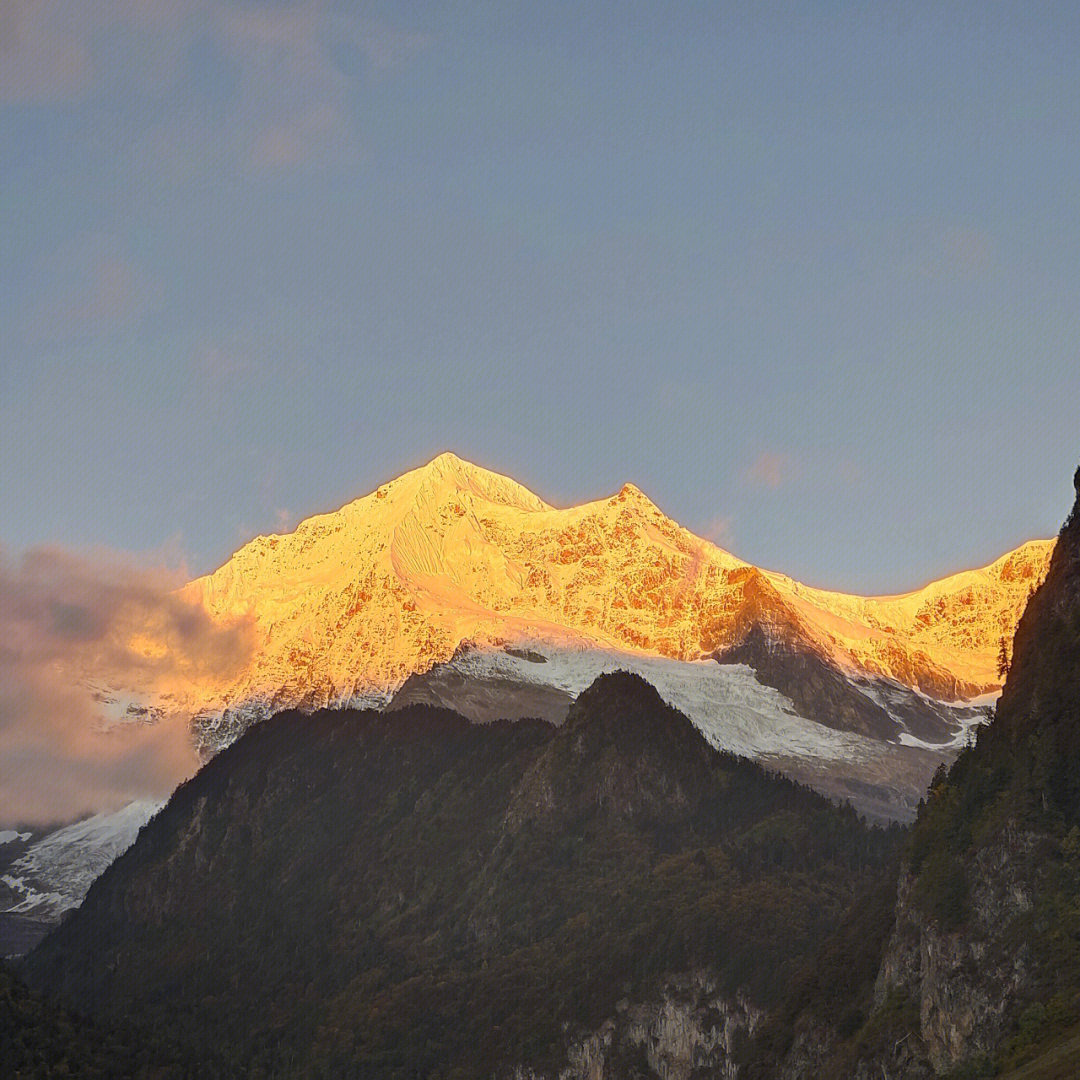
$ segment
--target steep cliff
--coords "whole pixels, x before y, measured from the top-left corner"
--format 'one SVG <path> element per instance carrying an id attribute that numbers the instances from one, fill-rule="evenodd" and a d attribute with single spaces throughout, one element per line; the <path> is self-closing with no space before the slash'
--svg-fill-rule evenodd
<path id="1" fill-rule="evenodd" d="M 810 1001 L 790 1011 L 786 1029 L 771 1033 L 771 1054 L 759 1046 L 754 1075 L 809 1076 L 919 1078 L 938 1075 L 991 1076 L 1034 1058 L 1074 1028 L 1080 1007 L 1080 479 L 1077 473 L 1077 502 L 1060 533 L 1046 578 L 1027 606 L 1016 633 L 1011 668 L 993 720 L 948 771 L 942 767 L 932 784 L 909 839 L 875 981 L 845 997 L 850 1021 L 845 1025 Z"/>

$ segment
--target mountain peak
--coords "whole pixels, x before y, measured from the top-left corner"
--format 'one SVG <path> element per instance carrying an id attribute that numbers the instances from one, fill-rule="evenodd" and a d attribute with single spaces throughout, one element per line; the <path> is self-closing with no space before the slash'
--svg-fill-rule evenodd
<path id="1" fill-rule="evenodd" d="M 644 509 L 663 513 L 647 495 L 633 483 L 628 482 L 623 484 L 619 491 L 608 500 L 610 503 L 636 505 Z"/>
<path id="2" fill-rule="evenodd" d="M 398 481 L 419 480 L 421 492 L 452 492 L 476 496 L 486 501 L 532 512 L 547 511 L 552 507 L 512 478 L 467 461 L 449 450 L 437 456 L 424 465 L 401 477 Z"/>
<path id="3" fill-rule="evenodd" d="M 628 482 L 623 484 L 619 491 L 615 497 L 617 499 L 643 499 L 650 501 L 638 487 L 632 483 Z"/>
<path id="4" fill-rule="evenodd" d="M 384 700 L 413 675 L 450 660 L 461 642 L 547 641 L 695 661 L 739 640 L 750 616 L 797 636 L 845 667 L 891 678 L 950 699 L 993 690 L 1000 635 L 1012 629 L 1031 586 L 1040 582 L 1052 545 L 1027 548 L 1003 561 L 999 573 L 969 572 L 900 597 L 866 598 L 830 593 L 751 567 L 677 525 L 632 482 L 605 499 L 557 510 L 511 478 L 445 452 L 333 512 L 304 519 L 291 534 L 253 539 L 214 573 L 190 583 L 186 591 L 217 619 L 253 618 L 258 642 L 251 664 L 228 687 L 208 684 L 184 691 L 202 712 L 220 709 L 220 701 L 289 704 Z"/>
<path id="5" fill-rule="evenodd" d="M 462 458 L 451 451 L 445 451 L 433 458 L 418 470 L 426 475 L 451 476 L 460 474 L 479 473 L 488 471 Z"/>

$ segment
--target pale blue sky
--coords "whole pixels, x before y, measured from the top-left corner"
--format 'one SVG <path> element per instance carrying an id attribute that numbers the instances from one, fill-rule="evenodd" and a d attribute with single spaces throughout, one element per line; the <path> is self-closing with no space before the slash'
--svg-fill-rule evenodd
<path id="1" fill-rule="evenodd" d="M 1053 534 L 1069 507 L 1080 446 L 1080 12 L 1078 4 L 229 3 L 200 0 L 0 0 L 0 544 L 10 550 L 44 542 L 183 552 L 193 572 L 211 568 L 245 539 L 342 503 L 446 449 L 514 476 L 556 505 L 607 495 L 631 479 L 677 520 L 749 559 L 822 585 L 868 591 L 895 590 L 994 556 L 1030 536 Z"/>

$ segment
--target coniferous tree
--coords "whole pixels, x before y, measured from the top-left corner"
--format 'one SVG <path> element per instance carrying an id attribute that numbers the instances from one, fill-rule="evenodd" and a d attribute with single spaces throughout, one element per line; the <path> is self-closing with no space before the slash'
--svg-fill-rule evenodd
<path id="1" fill-rule="evenodd" d="M 1003 681 L 1007 676 L 1009 671 L 1010 663 L 1009 651 L 1007 638 L 1003 635 L 1000 640 L 999 652 L 997 662 L 997 673 Z"/>

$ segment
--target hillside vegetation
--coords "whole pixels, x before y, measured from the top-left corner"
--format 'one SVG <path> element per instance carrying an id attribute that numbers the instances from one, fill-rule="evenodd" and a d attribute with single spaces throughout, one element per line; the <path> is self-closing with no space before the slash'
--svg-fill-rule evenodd
<path id="1" fill-rule="evenodd" d="M 521 1064 L 550 1073 L 565 1063 L 568 1043 L 613 1016 L 620 1001 L 646 1001 L 675 972 L 706 970 L 720 993 L 772 1006 L 816 943 L 837 927 L 846 908 L 886 872 L 900 832 L 868 829 L 853 814 L 749 762 L 712 750 L 694 727 L 636 676 L 604 675 L 577 700 L 561 729 L 530 721 L 476 726 L 447 711 L 417 705 L 392 716 L 369 712 L 285 713 L 256 726 L 185 785 L 92 890 L 82 908 L 30 958 L 30 979 L 99 1018 L 127 1017 L 149 1031 L 166 1031 L 203 1055 L 204 1075 L 415 1076 L 491 1077 Z"/>

